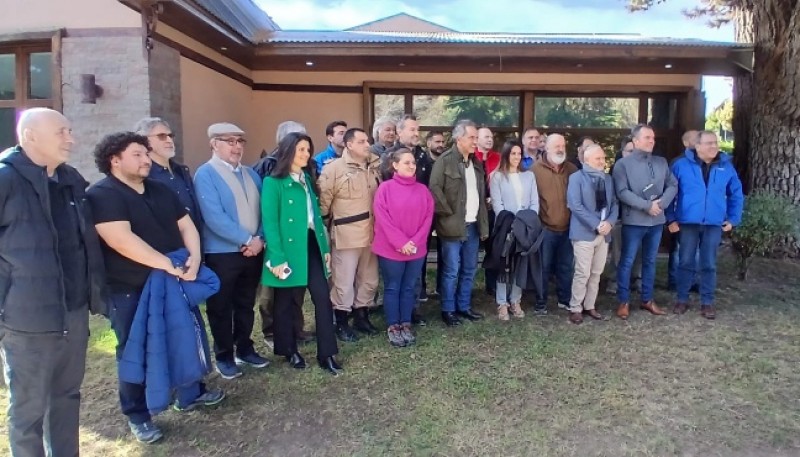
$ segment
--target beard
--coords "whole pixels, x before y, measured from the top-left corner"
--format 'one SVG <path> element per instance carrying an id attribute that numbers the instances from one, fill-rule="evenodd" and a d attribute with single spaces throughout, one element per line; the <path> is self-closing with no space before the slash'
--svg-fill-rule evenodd
<path id="1" fill-rule="evenodd" d="M 445 149 L 444 147 L 440 148 L 432 148 L 430 151 L 431 155 L 435 157 L 438 157 L 442 155 Z"/>
<path id="2" fill-rule="evenodd" d="M 563 164 L 566 160 L 566 154 L 553 154 L 552 156 L 548 154 L 547 158 L 551 163 L 555 165 L 559 165 Z"/>

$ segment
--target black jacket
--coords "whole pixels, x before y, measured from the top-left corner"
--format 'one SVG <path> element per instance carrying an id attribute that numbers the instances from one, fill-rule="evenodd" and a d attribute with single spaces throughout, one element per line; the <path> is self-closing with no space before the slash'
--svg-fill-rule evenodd
<path id="1" fill-rule="evenodd" d="M 57 247 L 57 235 L 50 209 L 50 197 L 46 170 L 31 161 L 18 145 L 0 154 L 0 323 L 6 330 L 33 333 L 67 333 L 64 279 Z M 75 169 L 67 165 L 60 165 L 57 170 L 60 182 L 71 189 L 71 201 L 78 214 L 78 222 L 86 251 L 90 289 L 90 309 L 93 313 L 107 315 L 104 269 L 100 245 L 85 195 L 88 183 Z"/>
<path id="2" fill-rule="evenodd" d="M 277 161 L 274 156 L 277 151 L 277 148 L 269 153 L 265 152 L 259 160 L 252 167 L 261 178 L 264 179 L 270 175 Z"/>
<path id="3" fill-rule="evenodd" d="M 515 258 L 513 282 L 524 290 L 534 289 L 538 292 L 543 289 L 541 256 L 539 249 L 544 237 L 544 233 L 537 211 L 527 209 L 518 211 L 512 225 L 512 232 L 514 240 Z"/>
<path id="4" fill-rule="evenodd" d="M 502 282 L 508 282 L 506 274 L 510 272 L 512 266 L 509 262 L 513 257 L 513 252 L 508 249 L 507 244 L 512 243 L 511 230 L 512 224 L 515 219 L 515 214 L 509 211 L 503 210 L 497 216 L 495 220 L 493 229 L 486 245 L 486 252 L 483 263 L 484 268 L 498 270 L 499 273 L 498 280 Z"/>

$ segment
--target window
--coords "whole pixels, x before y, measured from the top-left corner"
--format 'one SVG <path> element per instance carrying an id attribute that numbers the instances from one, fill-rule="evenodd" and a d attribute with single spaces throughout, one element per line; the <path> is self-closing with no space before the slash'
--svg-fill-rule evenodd
<path id="1" fill-rule="evenodd" d="M 52 107 L 56 106 L 54 95 L 59 89 L 54 89 L 53 66 L 53 60 L 49 43 L 0 47 L 0 150 L 14 145 L 17 141 L 14 130 L 18 114 L 25 109 L 33 107 Z"/>
<path id="2" fill-rule="evenodd" d="M 535 110 L 534 114 L 536 125 L 551 129 L 576 128 L 627 129 L 639 123 L 639 98 L 583 97 L 549 97 L 545 96 L 535 98 Z"/>

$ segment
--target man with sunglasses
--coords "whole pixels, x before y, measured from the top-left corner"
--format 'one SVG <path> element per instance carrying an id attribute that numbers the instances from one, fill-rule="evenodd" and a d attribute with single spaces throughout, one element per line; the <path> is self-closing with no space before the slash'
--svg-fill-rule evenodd
<path id="1" fill-rule="evenodd" d="M 196 197 L 192 177 L 188 167 L 175 161 L 176 150 L 174 140 L 175 136 L 167 122 L 159 117 L 145 117 L 136 123 L 133 131 L 138 134 L 147 137 L 150 147 L 149 156 L 152 161 L 149 178 L 162 182 L 168 186 L 177 196 L 181 204 L 185 208 L 198 230 L 202 234 L 202 219 Z"/>
<path id="2" fill-rule="evenodd" d="M 219 276 L 221 284 L 219 292 L 206 301 L 206 311 L 213 339 L 217 371 L 226 379 L 232 379 L 243 375 L 237 366 L 243 364 L 258 368 L 266 368 L 270 362 L 255 351 L 251 337 L 254 321 L 254 310 L 257 286 L 261 277 L 264 241 L 261 219 L 260 191 L 262 180 L 254 170 L 241 163 L 246 142 L 243 129 L 229 123 L 216 123 L 207 128 L 212 155 L 210 160 L 198 168 L 195 175 L 195 189 L 202 215 L 205 222 L 202 234 L 202 246 L 206 265 Z"/>

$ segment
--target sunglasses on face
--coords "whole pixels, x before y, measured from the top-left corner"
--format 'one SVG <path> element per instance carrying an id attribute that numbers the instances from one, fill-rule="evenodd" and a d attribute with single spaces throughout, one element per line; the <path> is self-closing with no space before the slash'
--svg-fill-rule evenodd
<path id="1" fill-rule="evenodd" d="M 158 134 L 151 135 L 148 137 L 155 137 L 159 140 L 161 141 L 165 141 L 169 138 L 170 139 L 174 139 L 176 134 L 172 133 L 160 133 Z"/>

